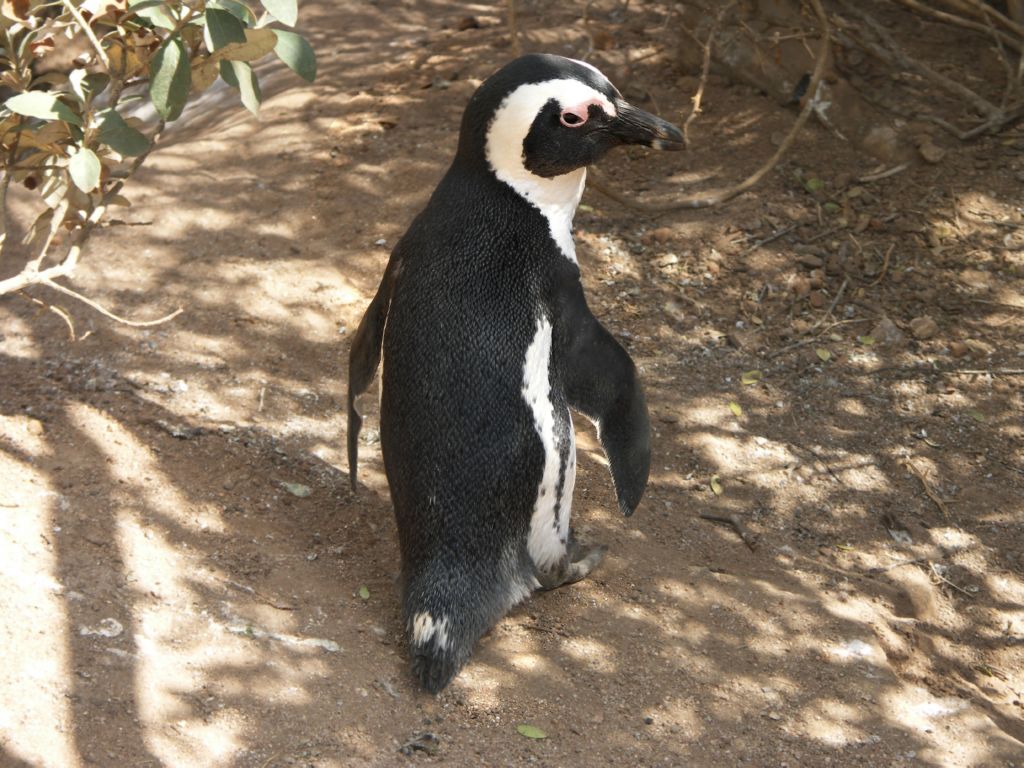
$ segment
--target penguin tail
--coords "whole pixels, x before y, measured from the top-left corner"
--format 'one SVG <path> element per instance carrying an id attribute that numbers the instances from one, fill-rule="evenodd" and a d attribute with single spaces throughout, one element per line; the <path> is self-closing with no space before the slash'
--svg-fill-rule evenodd
<path id="1" fill-rule="evenodd" d="M 412 674 L 429 693 L 436 694 L 443 690 L 459 672 L 471 655 L 476 638 L 468 639 L 446 615 L 435 615 L 428 611 L 419 611 L 412 616 L 409 622 L 409 644 Z"/>
<path id="2" fill-rule="evenodd" d="M 412 673 L 426 691 L 435 695 L 442 691 L 458 673 L 465 662 L 458 661 L 446 652 L 420 646 L 412 646 Z"/>

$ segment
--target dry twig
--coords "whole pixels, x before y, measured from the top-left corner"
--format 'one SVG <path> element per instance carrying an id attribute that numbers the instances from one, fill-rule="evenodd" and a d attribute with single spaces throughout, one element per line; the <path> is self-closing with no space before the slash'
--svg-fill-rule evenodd
<path id="1" fill-rule="evenodd" d="M 945 501 L 934 492 L 923 473 L 913 462 L 908 459 L 904 464 L 918 479 L 922 485 L 925 493 L 939 509 L 944 519 L 949 520 L 950 514 Z"/>
<path id="2" fill-rule="evenodd" d="M 944 583 L 965 595 L 972 598 L 975 596 L 972 593 L 956 584 L 944 576 L 939 570 L 935 563 L 928 561 L 929 571 L 939 582 Z"/>
<path id="3" fill-rule="evenodd" d="M 841 299 L 848 285 L 849 281 L 849 277 L 845 277 L 833 300 L 824 315 L 817 320 L 811 327 L 810 331 L 816 330 L 827 318 L 831 316 L 835 308 Z"/>
<path id="4" fill-rule="evenodd" d="M 861 183 L 867 183 L 880 180 L 891 177 L 903 172 L 909 168 L 909 163 L 902 163 L 879 172 L 867 174 L 857 178 L 857 181 Z"/>
<path id="5" fill-rule="evenodd" d="M 592 172 L 591 185 L 604 195 L 631 209 L 648 214 L 658 214 L 681 210 L 706 208 L 721 204 L 730 200 L 758 184 L 777 164 L 790 148 L 816 106 L 830 46 L 830 24 L 820 0 L 808 0 L 813 8 L 819 22 L 821 39 L 815 65 L 807 91 L 805 103 L 791 129 L 770 159 L 760 168 L 746 179 L 731 187 L 717 192 L 699 194 L 664 203 L 648 203 L 636 200 L 614 190 L 604 181 L 603 176 Z"/>
<path id="6" fill-rule="evenodd" d="M 691 123 L 701 111 L 701 103 L 706 85 L 711 63 L 711 56 L 714 39 L 726 12 L 736 3 L 732 0 L 721 7 L 712 24 L 705 43 L 703 43 L 703 57 L 701 73 L 697 89 L 691 98 L 692 106 L 690 113 L 683 123 L 682 130 L 686 149 L 690 149 L 690 143 L 688 130 Z"/>
<path id="7" fill-rule="evenodd" d="M 749 255 L 765 245 L 774 241 L 784 236 L 801 225 L 797 222 L 778 230 L 770 235 L 758 241 L 751 245 L 739 254 L 740 258 Z"/>
<path id="8" fill-rule="evenodd" d="M 751 551 L 756 551 L 757 539 L 756 535 L 752 534 L 747 530 L 738 516 L 734 514 L 726 515 L 722 515 L 711 513 L 700 513 L 699 518 L 706 520 L 725 524 L 732 527 Z"/>
<path id="9" fill-rule="evenodd" d="M 895 242 L 892 242 L 884 254 L 883 263 L 879 275 L 873 282 L 869 284 L 869 287 L 873 287 L 881 282 L 884 278 L 888 270 L 890 262 L 890 258 L 895 246 Z"/>

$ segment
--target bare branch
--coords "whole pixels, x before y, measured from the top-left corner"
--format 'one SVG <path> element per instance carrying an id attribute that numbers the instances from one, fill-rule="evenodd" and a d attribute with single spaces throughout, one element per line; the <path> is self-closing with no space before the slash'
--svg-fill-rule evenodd
<path id="1" fill-rule="evenodd" d="M 889 31 L 873 17 L 858 5 L 847 0 L 839 0 L 840 4 L 851 14 L 860 19 L 882 43 L 869 40 L 858 40 L 861 45 L 880 58 L 905 70 L 913 72 L 934 83 L 948 92 L 956 95 L 971 103 L 981 113 L 991 118 L 1002 115 L 1002 111 L 997 106 L 964 85 L 936 71 L 927 65 L 912 58 L 903 51 Z"/>
<path id="2" fill-rule="evenodd" d="M 1019 37 L 1024 38 L 1024 25 L 1017 23 L 1003 14 L 987 3 L 980 0 L 954 0 L 953 4 L 963 9 L 965 8 L 972 10 L 976 16 L 988 18 L 998 23 L 1003 27 Z"/>
<path id="3" fill-rule="evenodd" d="M 726 12 L 735 4 L 735 0 L 733 0 L 722 7 L 716 16 L 708 33 L 707 39 L 703 46 L 703 57 L 701 74 L 697 90 L 691 99 L 692 109 L 683 124 L 682 129 L 685 147 L 689 150 L 690 144 L 688 129 L 691 123 L 701 111 L 701 103 L 710 68 L 712 48 L 715 36 Z"/>
<path id="4" fill-rule="evenodd" d="M 149 327 L 165 323 L 176 317 L 185 310 L 181 307 L 163 317 L 149 321 L 133 321 L 116 315 L 96 302 L 77 292 L 47 279 L 39 282 L 45 285 L 78 300 L 107 317 L 122 324 L 134 327 Z"/>
<path id="5" fill-rule="evenodd" d="M 958 15 L 945 12 L 917 0 L 897 0 L 903 5 L 922 14 L 929 15 L 946 23 L 979 32 L 983 34 L 988 33 L 990 26 Z M 994 32 L 1003 43 L 1020 51 L 1024 48 L 1024 41 L 998 30 Z"/>
<path id="6" fill-rule="evenodd" d="M 812 6 L 819 23 L 821 39 L 815 64 L 804 105 L 794 124 L 772 157 L 759 169 L 745 180 L 722 191 L 695 195 L 664 203 L 646 203 L 613 191 L 599 174 L 592 182 L 592 186 L 603 194 L 631 209 L 650 214 L 658 214 L 681 210 L 711 207 L 728 201 L 758 184 L 777 164 L 793 144 L 797 136 L 818 104 L 819 90 L 824 73 L 830 47 L 830 24 L 820 0 L 808 0 Z"/>
<path id="7" fill-rule="evenodd" d="M 110 62 L 105 51 L 88 23 L 81 14 L 78 8 L 69 0 L 62 0 L 62 4 L 71 14 L 80 27 L 92 46 L 99 60 L 103 64 L 105 71 L 110 72 Z"/>

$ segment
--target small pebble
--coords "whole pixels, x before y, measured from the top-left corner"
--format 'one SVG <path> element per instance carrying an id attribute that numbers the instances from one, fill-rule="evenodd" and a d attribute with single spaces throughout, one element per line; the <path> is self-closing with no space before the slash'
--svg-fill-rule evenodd
<path id="1" fill-rule="evenodd" d="M 932 338 L 938 333 L 939 327 L 935 320 L 929 316 L 925 315 L 914 319 L 910 321 L 910 329 L 916 339 L 920 340 L 924 340 Z"/>

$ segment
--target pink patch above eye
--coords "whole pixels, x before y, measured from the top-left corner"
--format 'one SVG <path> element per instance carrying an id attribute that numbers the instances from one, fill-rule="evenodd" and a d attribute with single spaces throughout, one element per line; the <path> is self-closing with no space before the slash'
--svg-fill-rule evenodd
<path id="1" fill-rule="evenodd" d="M 589 109 L 591 105 L 596 105 L 604 111 L 604 107 L 601 101 L 595 98 L 570 107 L 564 108 L 561 113 L 560 118 L 561 124 L 567 127 L 576 128 L 585 124 L 589 118 Z"/>

